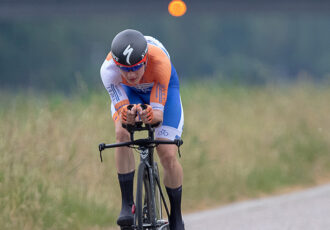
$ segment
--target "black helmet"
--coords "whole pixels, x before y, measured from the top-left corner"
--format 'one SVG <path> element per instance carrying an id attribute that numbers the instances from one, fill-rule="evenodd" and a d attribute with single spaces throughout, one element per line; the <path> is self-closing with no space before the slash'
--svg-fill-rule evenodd
<path id="1" fill-rule="evenodd" d="M 128 66 L 128 67 L 137 65 L 145 61 L 147 56 L 148 47 L 147 42 L 142 33 L 138 31 L 130 29 L 128 29 L 121 32 L 116 35 L 112 42 L 111 48 L 111 52 L 114 62 L 118 65 L 124 66 Z"/>

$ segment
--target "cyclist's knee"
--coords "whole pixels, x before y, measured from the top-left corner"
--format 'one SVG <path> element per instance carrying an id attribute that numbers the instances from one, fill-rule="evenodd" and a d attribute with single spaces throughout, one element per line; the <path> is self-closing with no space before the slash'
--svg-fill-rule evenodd
<path id="1" fill-rule="evenodd" d="M 116 126 L 116 141 L 119 142 L 124 142 L 129 141 L 130 137 L 130 136 L 127 130 L 119 126 Z"/>
<path id="2" fill-rule="evenodd" d="M 166 148 L 159 146 L 158 145 L 157 150 L 159 157 L 160 161 L 162 165 L 165 170 L 167 169 L 170 170 L 174 167 L 175 167 L 177 160 L 176 156 L 176 152 L 172 149 L 170 148 Z"/>

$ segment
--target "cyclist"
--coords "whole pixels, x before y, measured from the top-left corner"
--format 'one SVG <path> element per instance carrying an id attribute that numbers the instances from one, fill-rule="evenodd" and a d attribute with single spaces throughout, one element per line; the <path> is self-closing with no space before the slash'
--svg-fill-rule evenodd
<path id="1" fill-rule="evenodd" d="M 133 124 L 137 119 L 141 119 L 144 123 L 149 124 L 162 123 L 155 129 L 155 138 L 172 140 L 181 137 L 183 129 L 183 112 L 179 89 L 179 80 L 175 69 L 170 60 L 170 56 L 162 43 L 150 36 L 144 36 L 141 32 L 131 29 L 127 29 L 117 34 L 114 38 L 111 45 L 111 51 L 108 55 L 103 64 L 100 71 L 103 83 L 109 94 L 111 99 L 111 111 L 113 119 L 115 123 L 116 142 L 124 142 L 130 140 L 129 133 L 122 127 L 122 123 Z M 183 172 L 182 168 L 177 158 L 177 146 L 171 145 L 158 145 L 157 150 L 160 161 L 164 169 L 164 182 L 171 205 L 169 223 L 171 230 L 180 230 L 184 229 L 181 211 L 181 205 Z M 131 210 L 133 203 L 133 181 L 135 169 L 135 165 L 133 153 L 131 149 L 127 147 L 116 148 L 115 156 L 119 182 L 121 190 L 122 200 L 122 208 L 118 219 L 117 224 L 121 226 L 130 226 L 134 224 L 133 214 Z M 142 110 L 139 104 L 147 104 L 147 109 Z M 135 104 L 131 110 L 127 109 L 128 104 Z"/>

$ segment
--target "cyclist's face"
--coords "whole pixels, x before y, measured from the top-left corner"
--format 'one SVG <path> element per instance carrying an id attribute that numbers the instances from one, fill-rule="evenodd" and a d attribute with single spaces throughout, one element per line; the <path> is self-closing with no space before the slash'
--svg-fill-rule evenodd
<path id="1" fill-rule="evenodd" d="M 139 69 L 135 71 L 130 71 L 128 72 L 120 69 L 120 72 L 121 74 L 129 84 L 138 84 L 142 77 L 145 71 L 146 65 L 147 64 L 143 64 L 143 66 Z"/>

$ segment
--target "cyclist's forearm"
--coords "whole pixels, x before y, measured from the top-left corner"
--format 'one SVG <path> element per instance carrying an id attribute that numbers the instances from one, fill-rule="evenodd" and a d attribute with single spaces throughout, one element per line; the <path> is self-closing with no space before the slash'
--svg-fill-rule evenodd
<path id="1" fill-rule="evenodd" d="M 163 112 L 160 110 L 154 110 L 153 113 L 153 119 L 151 123 L 154 124 L 158 123 L 159 122 L 161 123 L 163 120 Z"/>

